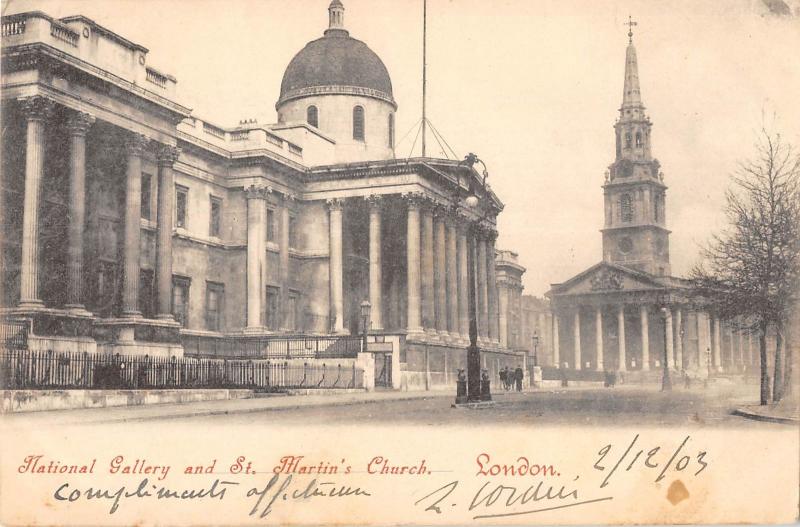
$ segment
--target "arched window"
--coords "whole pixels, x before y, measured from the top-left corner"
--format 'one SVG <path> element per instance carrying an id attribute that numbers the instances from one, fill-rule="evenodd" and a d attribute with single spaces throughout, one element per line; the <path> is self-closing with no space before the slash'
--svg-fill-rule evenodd
<path id="1" fill-rule="evenodd" d="M 388 148 L 394 148 L 395 136 L 395 131 L 394 114 L 390 113 L 388 117 Z"/>
<path id="2" fill-rule="evenodd" d="M 619 200 L 620 206 L 620 221 L 627 223 L 633 221 L 633 206 L 632 197 L 630 193 L 626 193 L 621 195 Z"/>
<path id="3" fill-rule="evenodd" d="M 307 108 L 307 123 L 314 127 L 319 127 L 318 114 L 318 110 L 316 106 L 312 105 Z"/>
<path id="4" fill-rule="evenodd" d="M 631 148 L 632 144 L 632 137 L 630 132 L 627 132 L 625 136 L 625 148 Z"/>
<path id="5" fill-rule="evenodd" d="M 355 106 L 353 109 L 353 140 L 365 141 L 364 118 L 364 110 L 362 106 Z"/>
<path id="6" fill-rule="evenodd" d="M 636 134 L 636 146 L 637 148 L 641 148 L 642 146 L 642 133 L 639 131 L 637 131 Z"/>

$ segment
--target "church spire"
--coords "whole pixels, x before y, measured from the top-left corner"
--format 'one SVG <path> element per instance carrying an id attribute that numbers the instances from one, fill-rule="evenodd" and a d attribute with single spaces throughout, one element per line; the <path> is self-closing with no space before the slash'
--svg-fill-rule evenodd
<path id="1" fill-rule="evenodd" d="M 638 67 L 636 51 L 632 40 L 633 34 L 632 29 L 637 23 L 633 21 L 629 15 L 629 21 L 627 24 L 629 27 L 629 44 L 626 51 L 626 59 L 623 98 L 621 111 L 628 109 L 643 109 L 642 104 L 638 72 Z"/>

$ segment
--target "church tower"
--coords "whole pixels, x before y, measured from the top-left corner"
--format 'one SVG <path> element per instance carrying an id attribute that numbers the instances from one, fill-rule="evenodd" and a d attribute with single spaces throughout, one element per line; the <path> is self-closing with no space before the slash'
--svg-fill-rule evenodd
<path id="1" fill-rule="evenodd" d="M 636 51 L 632 39 L 633 33 L 629 30 L 629 44 L 626 51 L 626 58 L 623 97 L 619 117 L 614 126 L 616 138 L 616 160 L 609 166 L 604 183 L 605 224 L 603 231 L 603 260 L 655 275 L 670 275 L 669 250 L 669 231 L 666 227 L 665 185 L 658 160 L 651 156 L 651 122 L 645 111 L 641 96 Z M 636 23 L 628 21 L 630 29 Z"/>

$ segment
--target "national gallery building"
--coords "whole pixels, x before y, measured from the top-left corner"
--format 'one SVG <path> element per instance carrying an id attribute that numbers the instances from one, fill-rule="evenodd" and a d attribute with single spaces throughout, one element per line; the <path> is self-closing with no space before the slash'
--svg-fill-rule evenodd
<path id="1" fill-rule="evenodd" d="M 380 58 L 345 29 L 343 4 L 335 0 L 329 6 L 329 28 L 292 58 L 283 77 L 274 125 L 245 120 L 231 128 L 200 119 L 175 99 L 176 78 L 149 65 L 147 49 L 80 15 L 57 19 L 38 11 L 2 17 L 2 263 L 2 316 L 31 321 L 30 349 L 179 356 L 239 340 L 298 335 L 359 335 L 362 331 L 362 303 L 369 301 L 370 340 L 389 352 L 398 374 L 391 385 L 413 388 L 454 384 L 456 369 L 465 367 L 469 320 L 469 262 L 473 262 L 479 337 L 485 367 L 494 373 L 503 366 L 525 366 L 519 336 L 522 267 L 515 262 L 516 254 L 496 250 L 497 216 L 504 206 L 472 163 L 441 158 L 395 158 L 395 103 L 390 75 Z M 477 206 L 468 207 L 466 197 L 477 197 Z"/>

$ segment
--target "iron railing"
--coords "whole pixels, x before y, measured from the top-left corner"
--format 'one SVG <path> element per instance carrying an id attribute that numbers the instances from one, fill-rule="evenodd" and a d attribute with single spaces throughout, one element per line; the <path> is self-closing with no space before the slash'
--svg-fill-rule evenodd
<path id="1" fill-rule="evenodd" d="M 0 350 L 25 350 L 28 346 L 28 322 L 24 320 L 6 320 L 0 321 Z"/>
<path id="2" fill-rule="evenodd" d="M 303 364 L 262 360 L 233 360 L 115 355 L 96 353 L 41 352 L 18 350 L 2 350 L 0 354 L 0 385 L 5 389 L 180 389 L 203 388 L 238 388 L 262 391 L 278 391 L 285 389 L 363 388 L 363 370 L 352 364 Z"/>
<path id="3" fill-rule="evenodd" d="M 239 336 L 218 337 L 214 336 L 183 334 L 181 338 L 185 356 L 201 358 L 247 359 L 310 359 L 355 358 L 361 350 L 361 338 L 356 336 L 261 336 L 257 337 Z"/>

